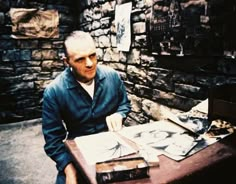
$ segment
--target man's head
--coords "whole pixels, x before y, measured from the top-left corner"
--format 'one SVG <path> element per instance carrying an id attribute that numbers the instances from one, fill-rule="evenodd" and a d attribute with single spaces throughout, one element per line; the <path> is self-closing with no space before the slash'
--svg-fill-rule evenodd
<path id="1" fill-rule="evenodd" d="M 72 72 L 73 72 L 77 80 L 81 82 L 88 82 L 92 80 L 95 77 L 96 73 L 97 60 L 96 53 L 96 49 L 94 41 L 90 34 L 82 31 L 74 31 L 67 37 L 64 44 L 65 44 L 66 56 L 66 63 L 72 68 Z"/>

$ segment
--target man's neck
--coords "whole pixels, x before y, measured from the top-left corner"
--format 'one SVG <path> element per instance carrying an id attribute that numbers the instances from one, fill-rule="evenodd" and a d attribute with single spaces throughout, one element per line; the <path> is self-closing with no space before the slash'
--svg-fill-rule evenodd
<path id="1" fill-rule="evenodd" d="M 94 82 L 94 79 L 91 80 L 87 82 L 84 82 L 79 81 L 77 82 L 82 83 L 89 86 L 90 85 Z"/>

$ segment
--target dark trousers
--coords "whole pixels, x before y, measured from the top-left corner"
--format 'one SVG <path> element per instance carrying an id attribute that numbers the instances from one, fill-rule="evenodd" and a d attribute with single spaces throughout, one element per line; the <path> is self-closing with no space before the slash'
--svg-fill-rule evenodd
<path id="1" fill-rule="evenodd" d="M 58 172 L 58 174 L 56 180 L 56 184 L 65 184 L 66 179 L 65 176 L 64 172 Z"/>

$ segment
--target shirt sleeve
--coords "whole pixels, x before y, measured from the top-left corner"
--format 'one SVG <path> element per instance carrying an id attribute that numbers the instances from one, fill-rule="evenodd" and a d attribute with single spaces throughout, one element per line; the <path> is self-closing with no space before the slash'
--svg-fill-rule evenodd
<path id="1" fill-rule="evenodd" d="M 63 141 L 66 137 L 67 133 L 65 126 L 63 124 L 60 113 L 58 101 L 54 92 L 52 88 L 48 88 L 50 89 L 45 89 L 44 94 L 43 101 L 42 122 L 42 128 L 45 141 L 45 143 L 44 148 L 46 153 L 50 158 L 56 162 L 56 166 L 59 171 L 63 171 L 67 164 L 71 163 L 72 162 L 72 158 L 65 146 Z"/>

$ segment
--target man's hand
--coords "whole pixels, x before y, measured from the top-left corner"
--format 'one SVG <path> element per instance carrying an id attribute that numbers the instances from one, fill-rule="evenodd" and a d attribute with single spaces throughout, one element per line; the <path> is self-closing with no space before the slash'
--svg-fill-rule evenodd
<path id="1" fill-rule="evenodd" d="M 65 167 L 64 172 L 66 176 L 66 184 L 78 184 L 77 181 L 77 172 L 75 168 L 72 163 L 70 163 Z"/>
<path id="2" fill-rule="evenodd" d="M 117 113 L 113 113 L 115 114 L 111 114 L 111 115 L 106 117 L 106 121 L 109 131 L 117 131 L 121 129 L 122 128 L 122 124 L 123 118 L 121 115 L 122 114 Z"/>

